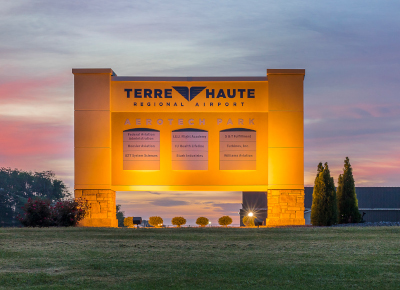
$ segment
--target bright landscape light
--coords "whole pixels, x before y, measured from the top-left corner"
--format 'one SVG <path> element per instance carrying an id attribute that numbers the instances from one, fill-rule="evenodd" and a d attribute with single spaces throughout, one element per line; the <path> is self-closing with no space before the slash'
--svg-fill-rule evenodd
<path id="1" fill-rule="evenodd" d="M 251 213 L 250 211 L 248 214 L 249 217 L 252 217 L 253 215 L 252 211 Z"/>

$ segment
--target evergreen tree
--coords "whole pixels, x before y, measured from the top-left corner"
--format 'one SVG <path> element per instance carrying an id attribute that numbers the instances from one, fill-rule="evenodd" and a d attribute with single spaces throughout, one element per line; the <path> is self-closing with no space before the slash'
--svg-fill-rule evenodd
<path id="1" fill-rule="evenodd" d="M 336 193 L 333 179 L 330 175 L 328 164 L 326 162 L 323 167 L 320 162 L 317 169 L 317 174 L 314 185 L 313 195 L 313 199 L 311 211 L 311 224 L 318 226 L 330 226 L 337 223 L 337 206 Z"/>
<path id="2" fill-rule="evenodd" d="M 355 189 L 355 183 L 354 178 L 352 173 L 352 169 L 348 156 L 344 161 L 343 175 L 341 174 L 339 175 L 337 192 L 337 198 L 339 218 L 339 223 L 356 223 L 360 222 L 361 218 L 358 208 L 358 202 Z"/>

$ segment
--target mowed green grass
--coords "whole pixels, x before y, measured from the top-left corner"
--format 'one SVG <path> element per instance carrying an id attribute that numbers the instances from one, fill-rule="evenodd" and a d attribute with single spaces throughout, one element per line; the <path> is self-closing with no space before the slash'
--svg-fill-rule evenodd
<path id="1" fill-rule="evenodd" d="M 16 288 L 51 289 L 261 289 L 343 289 L 347 288 L 380 289 L 400 289 L 400 227 L 365 227 L 331 228 L 295 227 L 291 228 L 195 228 L 133 229 L 121 228 L 117 229 L 95 228 L 36 228 L 0 229 L 0 289 Z"/>

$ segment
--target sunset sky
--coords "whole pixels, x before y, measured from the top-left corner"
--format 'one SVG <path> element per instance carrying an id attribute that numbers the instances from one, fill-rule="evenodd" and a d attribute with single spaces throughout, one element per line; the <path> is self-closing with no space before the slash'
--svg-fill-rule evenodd
<path id="1" fill-rule="evenodd" d="M 306 68 L 304 99 L 305 107 L 305 185 L 312 186 L 318 162 L 328 162 L 336 183 L 346 156 L 350 158 L 357 186 L 400 186 L 400 36 L 400 1 L 370 1 L 174 1 L 0 1 L 0 166 L 35 171 L 52 170 L 73 190 L 73 81 L 72 68 L 111 68 L 120 76 L 265 76 L 267 68 Z M 241 201 L 241 192 L 181 192 L 119 193 L 116 198 L 127 216 L 140 216 L 161 215 L 168 225 L 172 216 L 183 215 L 192 223 L 200 215 L 209 216 L 214 223 L 221 215 L 230 214 L 238 224 L 238 212 Z"/>

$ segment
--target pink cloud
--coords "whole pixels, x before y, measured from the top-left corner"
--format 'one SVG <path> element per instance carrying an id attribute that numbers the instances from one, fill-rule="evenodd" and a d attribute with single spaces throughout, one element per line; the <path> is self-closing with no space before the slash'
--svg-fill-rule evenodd
<path id="1" fill-rule="evenodd" d="M 353 166 L 354 170 L 354 175 L 359 186 L 399 186 L 400 166 L 400 152 L 389 152 L 384 156 L 378 156 L 372 159 L 366 158 L 355 162 Z"/>
<path id="2" fill-rule="evenodd" d="M 71 79 L 66 78 L 65 74 L 59 74 L 50 76 L 38 78 L 23 78 L 6 82 L 0 83 L 0 102 L 4 104 L 11 103 L 17 103 L 35 100 L 38 100 L 50 97 L 48 93 L 44 94 L 44 92 L 52 88 L 57 88 L 66 84 L 66 83 L 71 81 Z"/>
<path id="3" fill-rule="evenodd" d="M 333 105 L 325 106 L 309 106 L 305 108 L 306 112 L 306 119 L 314 120 L 318 119 L 322 120 L 331 119 L 360 119 L 368 117 L 379 118 L 393 117 L 397 117 L 400 113 L 400 105 L 396 103 L 397 104 L 392 104 L 388 103 L 384 104 L 368 103 L 356 103 L 352 104 Z"/>
<path id="4" fill-rule="evenodd" d="M 30 122 L 17 120 L 13 118 L 8 119 L 0 118 L 0 126 L 1 130 L 0 137 L 0 167 L 6 167 L 17 168 L 22 170 L 35 171 L 53 170 L 69 187 L 73 187 L 73 129 L 72 125 L 53 125 L 48 123 L 33 121 Z"/>
<path id="5" fill-rule="evenodd" d="M 15 156 L 16 159 L 23 156 L 42 155 L 63 155 L 63 152 L 70 151 L 73 146 L 73 130 L 72 125 L 63 125 L 53 126 L 49 123 L 27 122 L 28 121 L 8 120 L 0 119 L 1 136 L 0 141 L 0 155 Z"/>
<path id="6" fill-rule="evenodd" d="M 400 151 L 395 152 L 390 151 L 386 152 L 378 153 L 368 156 L 362 153 L 360 154 L 354 154 L 352 158 L 350 155 L 350 160 L 353 170 L 353 175 L 357 186 L 399 186 L 400 166 Z M 332 154 L 326 154 L 326 158 L 322 158 L 321 162 L 328 162 L 331 174 L 335 181 L 335 185 L 337 185 L 338 176 L 343 173 L 343 161 L 344 157 L 337 153 Z M 313 186 L 316 173 L 317 165 L 320 162 L 316 159 L 310 162 L 311 156 L 305 167 L 305 186 Z"/>

